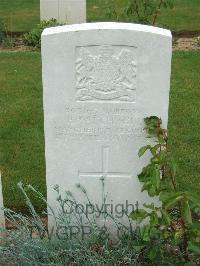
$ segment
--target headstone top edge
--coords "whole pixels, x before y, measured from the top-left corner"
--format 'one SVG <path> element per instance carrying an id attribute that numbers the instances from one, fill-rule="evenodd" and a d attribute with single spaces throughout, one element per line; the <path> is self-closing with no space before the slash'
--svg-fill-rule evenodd
<path id="1" fill-rule="evenodd" d="M 144 25 L 138 24 L 129 23 L 109 22 L 98 22 L 96 23 L 86 23 L 67 25 L 61 26 L 48 28 L 43 31 L 42 36 L 54 35 L 55 34 L 73 32 L 83 31 L 90 30 L 126 30 L 138 32 L 151 33 L 160 35 L 172 38 L 172 35 L 170 30 L 165 29 L 157 27 Z"/>

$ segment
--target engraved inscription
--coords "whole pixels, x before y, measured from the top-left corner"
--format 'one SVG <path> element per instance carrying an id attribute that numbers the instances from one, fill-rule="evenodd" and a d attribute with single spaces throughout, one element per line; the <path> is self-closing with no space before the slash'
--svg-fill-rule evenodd
<path id="1" fill-rule="evenodd" d="M 66 106 L 65 123 L 62 122 L 60 125 L 57 120 L 54 124 L 56 138 L 64 138 L 76 140 L 108 140 L 112 142 L 115 141 L 128 141 L 136 137 L 144 137 L 144 131 L 143 118 L 141 118 L 139 114 L 134 107 L 114 107 L 109 106 L 101 108 L 85 106 L 80 107 Z"/>
<path id="2" fill-rule="evenodd" d="M 135 47 L 122 47 L 107 45 L 97 46 L 79 47 L 76 52 L 77 56 L 76 65 L 76 101 L 104 101 L 133 102 L 135 101 L 136 79 L 136 70 L 137 64 L 136 60 Z"/>

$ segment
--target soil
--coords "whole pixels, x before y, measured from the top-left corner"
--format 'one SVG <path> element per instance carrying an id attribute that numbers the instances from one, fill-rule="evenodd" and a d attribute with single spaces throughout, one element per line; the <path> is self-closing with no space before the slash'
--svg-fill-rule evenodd
<path id="1" fill-rule="evenodd" d="M 173 50 L 176 51 L 178 50 L 183 51 L 200 50 L 200 46 L 195 43 L 196 38 L 177 38 L 179 39 L 174 39 Z"/>
<path id="2" fill-rule="evenodd" d="M 22 38 L 16 38 L 15 41 L 15 46 L 13 47 L 8 47 L 2 44 L 0 44 L 0 52 L 12 52 L 27 51 L 33 51 L 34 49 L 32 47 L 24 45 L 23 42 Z"/>
<path id="3" fill-rule="evenodd" d="M 175 51 L 179 50 L 180 51 L 187 51 L 196 50 L 200 50 L 200 46 L 199 46 L 195 43 L 196 37 L 185 37 L 177 38 L 179 37 L 174 37 L 173 42 L 173 50 Z M 0 47 L 0 52 L 10 52 L 29 51 L 33 51 L 35 50 L 31 47 L 27 46 L 24 45 L 22 40 L 21 38 L 17 38 L 16 41 L 16 46 L 12 48 L 6 47 L 1 44 Z"/>

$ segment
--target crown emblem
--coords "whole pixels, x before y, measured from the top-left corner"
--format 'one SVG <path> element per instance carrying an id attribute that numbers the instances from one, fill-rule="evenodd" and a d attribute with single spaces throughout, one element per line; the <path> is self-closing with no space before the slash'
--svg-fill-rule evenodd
<path id="1" fill-rule="evenodd" d="M 132 102 L 135 100 L 136 78 L 136 61 L 133 54 L 131 50 L 124 48 L 120 51 L 116 53 L 113 47 L 108 45 L 104 45 L 97 48 L 98 55 L 92 53 L 87 49 L 82 47 L 79 51 L 78 58 L 76 62 L 76 87 L 77 91 L 76 98 L 79 101 L 115 101 L 115 100 Z"/>

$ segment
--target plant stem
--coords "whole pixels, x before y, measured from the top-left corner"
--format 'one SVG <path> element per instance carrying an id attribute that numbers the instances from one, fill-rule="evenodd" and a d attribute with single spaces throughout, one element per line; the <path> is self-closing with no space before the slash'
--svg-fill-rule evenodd
<path id="1" fill-rule="evenodd" d="M 137 15 L 138 19 L 139 20 L 140 20 L 139 9 L 138 5 L 137 0 L 134 0 L 135 6 L 135 11 Z"/>
<path id="2" fill-rule="evenodd" d="M 160 0 L 160 1 L 156 10 L 155 15 L 153 19 L 152 25 L 155 25 L 158 15 L 159 11 L 160 10 L 162 5 L 163 5 L 163 0 Z"/>
<path id="3" fill-rule="evenodd" d="M 178 207 L 181 217 L 181 222 L 183 230 L 183 252 L 184 252 L 183 256 L 187 262 L 188 260 L 189 262 L 188 247 L 187 230 L 187 229 L 183 218 L 181 205 L 179 201 L 178 205 Z M 170 170 L 170 177 L 173 187 L 174 187 L 174 191 L 177 192 L 177 188 L 175 180 L 175 178 Z"/>
<path id="4" fill-rule="evenodd" d="M 188 246 L 187 231 L 186 231 L 187 229 L 183 218 L 181 205 L 182 204 L 178 203 L 178 207 L 181 217 L 181 222 L 184 234 L 183 237 L 183 252 L 184 252 L 183 256 L 187 262 L 188 260 L 189 262 L 188 250 Z M 169 168 L 170 178 L 171 181 L 175 192 L 177 192 L 177 187 L 175 179 L 175 177 L 172 172 Z M 165 148 L 166 154 L 168 151 L 168 137 L 166 132 L 164 130 L 163 133 L 163 139 L 165 142 Z M 161 166 L 162 180 L 164 180 L 166 179 L 165 172 L 165 166 L 163 165 Z M 162 130 L 161 126 L 162 122 L 161 118 L 158 123 L 158 132 L 157 136 L 159 139 L 159 131 Z M 160 147 L 160 153 L 162 150 L 160 145 Z"/>

